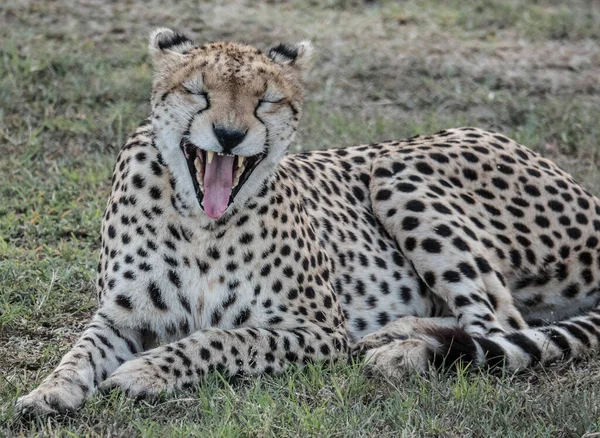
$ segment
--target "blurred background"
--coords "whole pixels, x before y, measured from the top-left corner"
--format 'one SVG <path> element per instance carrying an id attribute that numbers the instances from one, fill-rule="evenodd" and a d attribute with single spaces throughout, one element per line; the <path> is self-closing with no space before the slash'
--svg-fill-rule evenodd
<path id="1" fill-rule="evenodd" d="M 148 33 L 157 26 L 172 27 L 201 43 L 216 40 L 244 41 L 265 49 L 279 42 L 311 39 L 316 46 L 314 67 L 308 79 L 308 99 L 295 149 L 319 149 L 407 137 L 465 125 L 497 130 L 557 161 L 592 191 L 600 194 L 600 3 L 595 0 L 468 0 L 412 0 L 400 1 L 370 0 L 198 1 L 4 0 L 0 6 L 0 370 L 6 377 L 0 381 L 1 399 L 11 399 L 46 373 L 77 334 L 95 307 L 93 288 L 100 224 L 114 161 L 120 146 L 138 123 L 149 115 L 149 98 L 152 74 L 146 47 Z M 561 417 L 555 419 L 558 432 L 569 422 Z M 598 396 L 598 379 L 586 383 Z"/>

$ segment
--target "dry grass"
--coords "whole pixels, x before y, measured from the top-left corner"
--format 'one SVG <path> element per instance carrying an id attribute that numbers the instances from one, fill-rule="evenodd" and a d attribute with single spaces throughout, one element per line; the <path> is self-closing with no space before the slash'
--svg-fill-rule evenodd
<path id="1" fill-rule="evenodd" d="M 161 24 L 185 31 L 200 41 L 235 38 L 264 48 L 277 42 L 312 38 L 318 50 L 298 149 L 324 148 L 410 136 L 463 124 L 499 130 L 554 159 L 590 188 L 600 194 L 600 5 L 593 1 L 536 1 L 351 1 L 337 0 L 199 2 L 140 2 L 7 0 L 0 5 L 0 326 L 0 435 L 93 436 L 410 436 L 576 436 L 599 433 L 600 366 L 597 358 L 516 377 L 472 373 L 426 379 L 413 376 L 394 385 L 365 378 L 358 364 L 339 364 L 231 383 L 214 376 L 194 392 L 170 398 L 154 406 L 136 404 L 118 396 L 97 396 L 72 418 L 25 422 L 12 421 L 12 406 L 17 395 L 33 388 L 50 370 L 73 341 L 96 305 L 92 286 L 100 226 L 112 165 L 119 146 L 147 112 L 151 73 L 145 47 L 148 31 Z"/>

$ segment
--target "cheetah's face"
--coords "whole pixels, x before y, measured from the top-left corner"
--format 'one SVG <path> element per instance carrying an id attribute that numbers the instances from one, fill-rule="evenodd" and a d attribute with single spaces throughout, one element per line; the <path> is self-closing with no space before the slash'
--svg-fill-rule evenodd
<path id="1" fill-rule="evenodd" d="M 155 68 L 155 77 L 152 96 L 153 122 L 157 146 L 174 174 L 182 198 L 197 198 L 198 204 L 211 219 L 221 218 L 234 204 L 242 204 L 256 194 L 288 149 L 298 125 L 302 103 L 302 74 L 307 64 L 311 48 L 309 43 L 276 46 L 265 55 L 254 47 L 233 43 L 213 43 L 198 47 L 187 38 L 168 29 L 159 29 L 150 36 L 150 48 Z"/>

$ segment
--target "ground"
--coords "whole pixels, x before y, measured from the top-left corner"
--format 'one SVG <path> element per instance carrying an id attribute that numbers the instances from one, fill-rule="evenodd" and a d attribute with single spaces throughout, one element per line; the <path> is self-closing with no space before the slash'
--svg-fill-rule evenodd
<path id="1" fill-rule="evenodd" d="M 424 377 L 413 376 L 395 383 L 365 378 L 360 364 L 345 363 L 294 370 L 282 376 L 227 381 L 215 375 L 195 391 L 166 398 L 154 404 L 132 402 L 118 395 L 96 396 L 81 411 L 66 419 L 13 421 L 13 405 L 17 395 L 30 391 L 55 366 L 95 309 L 94 282 L 101 221 L 113 165 L 120 143 L 149 112 L 150 70 L 145 38 L 153 27 L 161 25 L 183 30 L 198 41 L 231 39 L 249 42 L 264 48 L 276 42 L 312 39 L 318 51 L 309 84 L 309 98 L 297 149 L 328 148 L 433 132 L 466 124 L 499 131 L 555 160 L 595 193 L 600 194 L 600 4 L 592 1 L 550 1 L 502 0 L 463 2 L 458 0 L 358 1 L 330 0 L 208 2 L 184 1 L 165 7 L 164 2 L 52 1 L 6 0 L 0 7 L 0 324 L 0 436 L 22 435 L 163 436 L 370 436 L 600 436 L 600 360 L 581 361 L 517 376 L 492 376 L 476 372 Z"/>

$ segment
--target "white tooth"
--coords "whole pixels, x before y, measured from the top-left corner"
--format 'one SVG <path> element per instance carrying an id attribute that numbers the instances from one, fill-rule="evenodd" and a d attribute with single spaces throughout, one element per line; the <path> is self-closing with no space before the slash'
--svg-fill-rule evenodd
<path id="1" fill-rule="evenodd" d="M 244 157 L 242 156 L 238 156 L 238 167 L 242 167 L 244 161 Z"/>
<path id="2" fill-rule="evenodd" d="M 242 167 L 237 167 L 234 172 L 234 178 L 238 180 L 242 174 L 244 170 L 244 169 L 243 165 Z"/>
<path id="3" fill-rule="evenodd" d="M 200 160 L 197 156 L 194 162 L 195 167 L 197 171 L 201 172 L 202 170 L 202 165 Z"/>
<path id="4" fill-rule="evenodd" d="M 210 151 L 208 151 L 207 154 L 207 161 L 209 165 L 212 161 L 214 156 L 214 152 Z"/>

